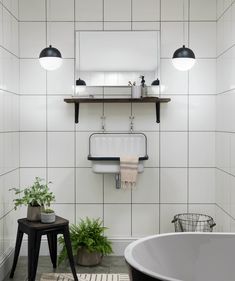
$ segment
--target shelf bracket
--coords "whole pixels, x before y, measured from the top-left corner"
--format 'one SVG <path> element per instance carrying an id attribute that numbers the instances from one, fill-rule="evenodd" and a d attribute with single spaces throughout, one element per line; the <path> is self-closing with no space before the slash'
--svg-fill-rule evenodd
<path id="1" fill-rule="evenodd" d="M 75 122 L 76 124 L 79 123 L 79 103 L 74 103 L 75 107 Z"/>
<path id="2" fill-rule="evenodd" d="M 156 123 L 160 123 L 160 102 L 157 102 L 156 105 Z"/>

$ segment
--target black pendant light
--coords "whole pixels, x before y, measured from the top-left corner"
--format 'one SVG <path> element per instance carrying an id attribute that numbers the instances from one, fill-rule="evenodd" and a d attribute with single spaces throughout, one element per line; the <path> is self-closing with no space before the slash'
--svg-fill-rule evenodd
<path id="1" fill-rule="evenodd" d="M 194 52 L 189 48 L 185 47 L 185 45 L 183 45 L 183 46 L 175 51 L 172 58 L 172 62 L 174 66 L 177 70 L 183 71 L 187 71 L 191 69 L 194 65 L 196 61 Z M 183 32 L 184 42 L 185 40 L 185 26 L 184 19 L 185 21 L 184 12 L 184 1 L 186 0 L 183 0 Z M 189 6 L 188 8 L 188 30 L 189 28 L 189 20 L 190 22 L 189 13 L 190 15 Z"/>
<path id="2" fill-rule="evenodd" d="M 79 94 L 85 91 L 86 89 L 86 82 L 79 77 L 80 78 L 76 80 L 76 91 L 75 89 L 76 94 Z M 79 35 L 79 56 L 78 60 L 79 58 L 79 64 L 78 66 L 79 70 L 78 68 L 79 75 L 80 77 L 80 69 L 81 71 L 80 66 L 81 68 L 80 63 L 80 47 L 81 49 L 80 44 L 80 32 Z"/>
<path id="3" fill-rule="evenodd" d="M 85 91 L 86 89 L 86 82 L 83 80 L 79 78 L 80 79 L 76 80 L 76 93 L 78 94 Z"/>
<path id="4" fill-rule="evenodd" d="M 59 50 L 56 48 L 49 45 L 50 46 L 45 48 L 40 52 L 39 59 L 40 65 L 46 70 L 50 71 L 58 69 L 62 64 L 62 56 Z M 46 0 L 46 42 L 48 39 L 47 33 L 48 23 L 48 15 L 50 8 L 50 7 L 47 9 L 48 0 Z M 49 1 L 49 6 L 50 6 L 50 0 Z"/>
<path id="5" fill-rule="evenodd" d="M 39 56 L 39 61 L 41 66 L 45 69 L 51 71 L 49 70 L 54 70 L 59 68 L 62 64 L 62 57 L 60 51 L 56 48 L 55 48 L 50 45 L 49 46 L 49 47 L 44 48 L 41 52 Z"/>
<path id="6" fill-rule="evenodd" d="M 160 84 L 160 83 L 159 79 L 157 79 L 153 81 L 151 85 L 152 86 L 159 86 Z"/>

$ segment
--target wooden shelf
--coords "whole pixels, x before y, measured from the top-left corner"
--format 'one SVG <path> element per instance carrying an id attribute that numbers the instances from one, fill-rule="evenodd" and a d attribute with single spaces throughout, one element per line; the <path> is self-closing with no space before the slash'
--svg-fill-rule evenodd
<path id="1" fill-rule="evenodd" d="M 69 103 L 71 103 L 75 105 L 75 123 L 79 123 L 79 107 L 80 103 L 155 103 L 156 107 L 156 122 L 160 124 L 160 104 L 163 103 L 167 103 L 171 101 L 171 99 L 169 98 L 150 97 L 138 98 L 139 99 L 133 98 L 88 98 L 74 97 L 72 98 L 66 98 L 65 97 L 64 102 Z"/>

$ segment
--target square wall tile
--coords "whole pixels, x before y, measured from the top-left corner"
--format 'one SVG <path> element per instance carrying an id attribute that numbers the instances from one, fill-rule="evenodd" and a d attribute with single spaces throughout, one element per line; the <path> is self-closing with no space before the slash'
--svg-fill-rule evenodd
<path id="1" fill-rule="evenodd" d="M 103 19 L 103 0 L 75 0 L 76 2 L 76 21 L 102 21 Z"/>
<path id="2" fill-rule="evenodd" d="M 102 31 L 103 29 L 103 22 L 99 21 L 100 22 L 95 21 L 93 22 L 76 22 L 75 30 L 78 31 Z M 99 1 L 93 0 L 91 1 L 95 1 L 97 2 Z M 88 1 L 86 0 L 85 0 L 86 2 Z"/>
<path id="3" fill-rule="evenodd" d="M 187 133 L 179 132 L 162 132 L 161 135 L 161 166 L 164 167 L 186 167 L 187 165 Z"/>
<path id="4" fill-rule="evenodd" d="M 190 0 L 190 19 L 191 21 L 198 20 L 216 20 L 216 1 L 214 0 L 209 0 L 205 1 L 203 0 Z"/>
<path id="5" fill-rule="evenodd" d="M 116 205 L 109 204 L 105 204 L 104 207 L 104 225 L 109 228 L 108 229 L 106 233 L 109 238 L 120 238 L 129 237 L 131 234 L 131 205 L 129 204 L 114 204 Z"/>
<path id="6" fill-rule="evenodd" d="M 215 165 L 215 133 L 201 132 L 190 132 L 189 135 L 189 166 L 192 167 L 214 167 Z"/>
<path id="7" fill-rule="evenodd" d="M 161 183 L 160 188 L 161 186 L 161 190 L 160 195 L 161 193 L 160 203 L 187 203 L 187 168 L 162 168 L 160 169 L 161 177 Z"/>
<path id="8" fill-rule="evenodd" d="M 143 1 L 139 0 L 133 0 L 132 5 L 132 20 L 135 21 L 159 21 L 160 19 L 160 0 L 146 0 L 143 4 Z"/>
<path id="9" fill-rule="evenodd" d="M 188 98 L 186 95 L 182 96 L 179 95 L 175 96 L 169 96 L 167 97 L 172 99 L 169 103 L 165 103 L 161 104 L 161 130 L 166 130 L 183 131 L 187 130 L 187 126 L 188 122 L 187 118 L 188 116 Z"/>
<path id="10" fill-rule="evenodd" d="M 23 94 L 45 94 L 46 92 L 46 71 L 42 69 L 38 60 L 39 59 L 21 59 L 20 62 L 20 93 Z"/>
<path id="11" fill-rule="evenodd" d="M 77 133 L 76 134 L 76 167 L 91 167 L 92 164 L 91 161 L 87 160 L 87 159 L 89 152 L 89 137 L 91 134 L 92 133 L 83 132 L 79 132 Z"/>
<path id="12" fill-rule="evenodd" d="M 102 122 L 101 117 L 103 114 L 103 107 L 102 103 L 98 104 L 88 104 L 82 103 L 84 104 L 80 104 L 79 113 L 79 122 L 76 126 L 76 130 L 79 131 L 97 131 L 101 130 L 102 126 Z M 70 110 L 74 113 L 73 107 L 72 110 L 70 105 Z"/>
<path id="13" fill-rule="evenodd" d="M 74 123 L 74 105 L 72 104 L 65 103 L 63 99 L 66 97 L 64 96 L 48 96 L 47 99 L 47 126 L 49 131 L 73 131 L 75 126 Z"/>
<path id="14" fill-rule="evenodd" d="M 45 167 L 46 165 L 46 133 L 38 132 L 23 132 L 25 133 L 20 133 L 20 166 L 23 167 Z"/>
<path id="15" fill-rule="evenodd" d="M 191 22 L 190 25 L 190 47 L 194 52 L 196 57 L 199 58 L 215 58 L 216 56 L 216 22 Z"/>
<path id="16" fill-rule="evenodd" d="M 214 204 L 215 202 L 215 169 L 213 168 L 190 168 L 189 171 L 189 202 L 192 203 L 206 203 L 206 204 L 210 203 Z"/>
<path id="17" fill-rule="evenodd" d="M 104 30 L 115 30 L 119 31 L 126 30 L 131 30 L 131 22 L 120 22 L 114 21 L 116 22 L 109 21 L 108 22 L 104 22 Z"/>
<path id="18" fill-rule="evenodd" d="M 217 132 L 216 135 L 216 154 L 215 152 L 216 158 L 216 167 L 225 171 L 229 173 L 230 171 L 230 159 L 234 158 L 233 157 L 233 145 L 230 139 L 230 134 L 226 133 L 221 133 Z M 231 146 L 231 151 L 230 148 L 230 144 Z M 231 163 L 233 162 L 232 160 Z"/>
<path id="19" fill-rule="evenodd" d="M 101 174 L 94 174 L 90 168 L 80 168 L 76 169 L 76 203 L 103 203 L 103 178 Z"/>
<path id="20" fill-rule="evenodd" d="M 176 49 L 182 47 L 184 41 L 188 42 L 187 41 L 187 38 L 184 38 L 184 36 L 183 31 L 185 27 L 185 36 L 187 36 L 188 32 L 187 31 L 188 27 L 186 22 L 162 22 L 161 25 L 161 57 L 168 58 L 172 58 L 173 55 Z"/>
<path id="21" fill-rule="evenodd" d="M 74 137 L 74 133 L 72 132 L 49 132 L 48 135 L 48 166 L 51 167 L 74 167 L 75 161 L 74 150 L 75 152 Z"/>
<path id="22" fill-rule="evenodd" d="M 42 178 L 40 179 L 46 180 L 46 168 L 33 168 L 29 167 L 31 168 L 20 168 L 20 187 L 23 188 L 28 186 L 32 186 L 36 178 L 37 177 Z"/>
<path id="23" fill-rule="evenodd" d="M 159 205 L 157 204 L 133 204 L 132 207 L 132 236 L 137 237 L 144 237 L 150 235 L 158 234 L 159 232 Z M 148 218 L 147 220 L 145 219 Z"/>
<path id="24" fill-rule="evenodd" d="M 142 104 L 132 104 L 132 111 L 134 116 L 133 125 L 134 126 L 134 130 L 143 131 L 143 130 L 158 131 L 159 129 L 159 125 L 160 124 L 156 123 L 156 109 L 155 104 L 147 104 L 149 103 L 144 104 L 140 103 Z"/>
<path id="25" fill-rule="evenodd" d="M 111 131 L 128 131 L 130 128 L 129 121 L 129 117 L 131 114 L 131 109 L 130 104 L 122 104 L 118 103 L 112 104 L 106 103 L 104 106 L 104 114 L 106 118 L 105 120 L 106 130 Z"/>
<path id="26" fill-rule="evenodd" d="M 48 94 L 55 94 L 71 95 L 73 94 L 74 82 L 74 60 L 72 59 L 63 59 L 63 63 L 61 67 L 58 69 L 54 71 L 48 72 Z"/>
<path id="27" fill-rule="evenodd" d="M 46 96 L 21 96 L 20 99 L 20 130 L 23 131 L 45 131 L 46 129 Z"/>
<path id="28" fill-rule="evenodd" d="M 60 216 L 68 220 L 70 224 L 74 224 L 75 222 L 75 211 L 74 213 L 75 208 L 74 204 L 53 204 L 53 206 L 52 206 L 55 211 L 56 215 Z"/>
<path id="29" fill-rule="evenodd" d="M 180 71 L 174 68 L 173 64 L 171 59 L 161 59 L 161 94 L 163 95 L 176 94 L 187 94 L 188 92 L 188 75 L 186 72 Z"/>
<path id="30" fill-rule="evenodd" d="M 74 21 L 74 0 L 48 0 L 47 2 L 48 20 L 53 21 Z"/>
<path id="31" fill-rule="evenodd" d="M 19 0 L 19 19 L 22 21 L 37 21 L 35 20 L 41 21 L 45 21 L 46 16 L 45 14 L 45 10 L 46 0 Z"/>
<path id="32" fill-rule="evenodd" d="M 104 0 L 104 20 L 107 21 L 131 21 L 131 0 L 118 0 L 120 1 L 112 0 Z"/>
<path id="33" fill-rule="evenodd" d="M 189 93 L 192 94 L 216 94 L 216 60 L 214 59 L 197 59 L 197 60 L 194 67 L 189 71 Z"/>
<path id="34" fill-rule="evenodd" d="M 114 174 L 104 174 L 104 203 L 131 203 L 131 190 L 129 189 L 116 189 L 116 185 L 115 176 Z"/>
<path id="35" fill-rule="evenodd" d="M 161 2 L 161 20 L 164 21 L 181 21 L 184 19 L 183 15 L 185 12 L 185 19 L 188 15 L 187 16 L 188 6 L 188 1 L 182 0 L 165 0 Z M 184 12 L 183 14 L 183 10 L 184 8 Z"/>
<path id="36" fill-rule="evenodd" d="M 75 203 L 75 191 L 74 178 L 75 180 L 74 172 L 75 174 L 74 168 L 48 168 L 48 182 L 52 182 L 49 186 L 51 191 L 55 194 L 55 202 L 58 203 Z"/>
<path id="37" fill-rule="evenodd" d="M 144 161 L 145 168 L 146 167 L 159 167 L 159 133 L 155 132 L 142 132 L 146 135 L 147 139 L 147 151 L 149 158 L 148 160 Z"/>
<path id="38" fill-rule="evenodd" d="M 40 53 L 46 46 L 46 26 L 44 22 L 20 22 L 20 57 L 23 58 L 38 58 Z"/>
<path id="39" fill-rule="evenodd" d="M 160 22 L 149 22 L 145 21 L 147 22 L 139 21 L 140 22 L 135 21 L 133 22 L 132 23 L 132 30 L 146 30 L 144 31 L 148 30 L 149 32 L 149 30 L 160 31 Z"/>
<path id="40" fill-rule="evenodd" d="M 81 219 L 86 219 L 86 217 L 88 217 L 94 219 L 99 219 L 103 220 L 103 204 L 76 204 L 76 214 L 75 212 L 76 218 L 76 223 L 79 223 Z"/>
<path id="41" fill-rule="evenodd" d="M 231 176 L 228 174 L 224 172 L 217 169 L 216 172 L 216 196 L 216 202 L 218 206 L 228 213 L 230 213 L 231 209 L 231 188 L 230 184 Z"/>
<path id="42" fill-rule="evenodd" d="M 143 173 L 139 174 L 138 175 L 136 188 L 132 190 L 132 202 L 135 203 L 159 203 L 159 169 L 157 168 L 145 168 Z"/>
<path id="43" fill-rule="evenodd" d="M 3 9 L 1 3 L 0 4 L 0 19 L 1 27 L 3 24 Z M 3 28 L 1 28 L 0 31 L 0 44 L 2 47 L 3 43 Z"/>
<path id="44" fill-rule="evenodd" d="M 191 130 L 206 131 L 213 131 L 215 130 L 216 110 L 216 96 L 212 95 L 203 95 L 205 96 L 200 95 L 196 96 L 189 96 L 189 129 Z"/>
<path id="45" fill-rule="evenodd" d="M 185 204 L 161 204 L 160 207 L 160 233 L 168 233 L 175 232 L 174 224 L 170 222 L 173 220 L 174 216 L 178 214 L 187 212 L 187 205 Z"/>
<path id="46" fill-rule="evenodd" d="M 60 50 L 61 53 L 63 58 L 74 58 L 74 23 L 72 22 L 51 22 L 49 23 L 48 24 L 48 34 L 51 34 L 50 38 L 50 42 L 47 42 L 52 44 L 52 46 L 56 46 L 56 48 Z"/>
<path id="47" fill-rule="evenodd" d="M 230 170 L 231 174 L 235 176 L 235 134 L 231 134 L 230 137 L 230 144 L 231 142 L 230 151 L 230 156 L 231 154 L 230 159 L 231 159 L 230 162 Z M 225 149 L 227 150 L 226 147 Z"/>

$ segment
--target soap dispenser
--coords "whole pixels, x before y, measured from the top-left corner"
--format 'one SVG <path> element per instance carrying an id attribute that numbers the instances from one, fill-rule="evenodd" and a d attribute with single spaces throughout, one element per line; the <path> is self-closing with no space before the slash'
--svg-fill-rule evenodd
<path id="1" fill-rule="evenodd" d="M 141 80 L 141 97 L 146 97 L 147 95 L 147 87 L 145 83 L 145 80 L 143 75 L 140 76 Z"/>

